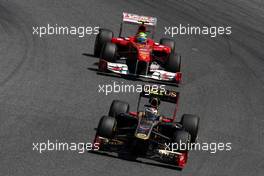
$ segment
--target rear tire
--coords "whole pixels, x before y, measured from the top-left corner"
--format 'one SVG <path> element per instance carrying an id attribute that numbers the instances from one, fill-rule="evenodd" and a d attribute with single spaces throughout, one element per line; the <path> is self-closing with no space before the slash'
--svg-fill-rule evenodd
<path id="1" fill-rule="evenodd" d="M 107 116 L 103 116 L 100 120 L 99 124 L 98 125 L 97 131 L 97 135 L 102 137 L 109 138 L 113 138 L 115 132 L 115 128 L 117 124 L 116 119 L 112 117 Z"/>
<path id="2" fill-rule="evenodd" d="M 189 114 L 185 114 L 182 116 L 181 123 L 184 129 L 190 133 L 191 135 L 191 142 L 194 143 L 196 142 L 199 126 L 199 122 L 200 118 L 198 116 Z"/>
<path id="3" fill-rule="evenodd" d="M 97 34 L 94 46 L 94 55 L 95 57 L 99 57 L 102 49 L 104 45 L 106 42 L 110 42 L 113 37 L 113 32 L 111 30 L 105 29 L 99 29 L 99 33 Z"/>
<path id="4" fill-rule="evenodd" d="M 115 62 L 115 59 L 117 48 L 116 44 L 109 42 L 107 42 L 103 47 L 101 53 L 100 58 L 110 62 Z"/>
<path id="5" fill-rule="evenodd" d="M 108 115 L 112 117 L 117 118 L 118 115 L 122 113 L 128 113 L 129 111 L 129 104 L 125 102 L 118 100 L 114 100 L 111 105 L 110 108 Z"/>

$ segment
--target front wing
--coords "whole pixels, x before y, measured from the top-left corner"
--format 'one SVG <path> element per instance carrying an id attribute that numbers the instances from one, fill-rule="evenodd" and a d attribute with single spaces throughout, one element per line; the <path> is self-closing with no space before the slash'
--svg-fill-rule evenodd
<path id="1" fill-rule="evenodd" d="M 136 77 L 134 76 L 141 78 L 149 79 L 164 82 L 166 82 L 178 84 L 181 82 L 182 74 L 181 72 L 175 72 L 177 73 L 170 72 L 163 70 L 156 69 L 154 70 L 150 70 L 150 73 L 147 75 L 136 75 L 132 73 L 129 73 L 129 70 L 127 65 L 123 63 L 114 63 L 106 61 L 107 60 L 100 59 L 99 64 L 99 71 L 102 72 L 108 72 L 117 74 L 122 76 L 123 75 L 131 76 Z"/>
<path id="2" fill-rule="evenodd" d="M 169 165 L 175 166 L 180 169 L 184 168 L 186 164 L 187 160 L 187 154 L 189 153 L 183 153 L 170 151 L 165 149 L 158 149 L 150 151 L 149 151 L 143 156 L 138 156 L 141 158 L 149 159 L 155 161 Z M 95 138 L 95 143 L 99 144 L 100 147 L 96 150 L 91 150 L 94 152 L 99 152 L 114 153 L 118 154 L 120 156 L 131 157 L 131 155 L 129 152 L 130 148 L 126 143 L 126 142 L 118 140 L 119 139 L 109 139 L 101 137 L 96 135 Z M 131 159 L 134 157 L 132 156 L 133 157 L 129 159 Z"/>

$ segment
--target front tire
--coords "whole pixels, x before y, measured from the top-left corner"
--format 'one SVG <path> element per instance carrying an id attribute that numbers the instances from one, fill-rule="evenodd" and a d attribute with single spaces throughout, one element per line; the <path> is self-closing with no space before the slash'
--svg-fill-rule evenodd
<path id="1" fill-rule="evenodd" d="M 189 134 L 190 133 L 184 130 L 178 129 L 173 133 L 173 142 L 178 144 L 178 151 L 183 152 L 185 152 L 189 150 L 190 146 L 191 139 L 191 135 Z"/>
<path id="2" fill-rule="evenodd" d="M 111 30 L 105 29 L 99 29 L 99 33 L 97 34 L 94 46 L 94 55 L 95 57 L 99 57 L 102 49 L 104 45 L 106 42 L 110 42 L 113 37 L 113 32 Z"/>
<path id="3" fill-rule="evenodd" d="M 167 71 L 174 72 L 174 73 L 179 72 L 180 72 L 181 68 L 181 55 L 177 54 L 175 51 L 175 41 L 171 39 L 166 38 L 162 38 L 161 40 L 160 38 L 160 44 L 171 48 L 171 53 L 170 53 L 167 61 L 165 65 L 166 65 Z"/>
<path id="4" fill-rule="evenodd" d="M 168 58 L 166 65 L 168 71 L 176 73 L 176 72 L 180 72 L 181 70 L 181 55 L 177 54 L 171 53 Z"/>
<path id="5" fill-rule="evenodd" d="M 109 138 L 109 139 L 113 138 L 116 128 L 117 123 L 115 118 L 107 116 L 103 116 L 100 120 L 97 130 L 97 135 L 102 137 Z"/>
<path id="6" fill-rule="evenodd" d="M 198 116 L 189 114 L 185 114 L 182 116 L 181 123 L 184 129 L 190 133 L 191 135 L 191 142 L 194 143 L 196 142 L 197 137 L 198 133 L 199 125 L 200 118 Z"/>
<path id="7" fill-rule="evenodd" d="M 109 62 L 115 62 L 115 60 L 117 48 L 116 44 L 109 42 L 107 42 L 103 47 L 102 51 L 101 52 L 100 58 L 105 60 Z"/>

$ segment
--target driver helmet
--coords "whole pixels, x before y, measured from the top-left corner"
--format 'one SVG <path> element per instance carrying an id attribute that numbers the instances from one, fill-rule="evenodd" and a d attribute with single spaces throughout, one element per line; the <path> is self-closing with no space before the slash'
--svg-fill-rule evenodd
<path id="1" fill-rule="evenodd" d="M 142 44 L 146 43 L 147 39 L 147 34 L 144 32 L 139 32 L 137 35 L 137 41 L 138 43 L 142 43 Z"/>
<path id="2" fill-rule="evenodd" d="M 156 120 L 158 116 L 158 110 L 156 108 L 152 107 L 150 107 L 146 106 L 145 109 L 145 117 L 148 119 L 152 120 Z"/>
<path id="3" fill-rule="evenodd" d="M 160 104 L 160 100 L 159 99 L 155 97 L 151 97 L 149 100 L 149 102 L 152 108 L 153 107 L 157 109 Z"/>

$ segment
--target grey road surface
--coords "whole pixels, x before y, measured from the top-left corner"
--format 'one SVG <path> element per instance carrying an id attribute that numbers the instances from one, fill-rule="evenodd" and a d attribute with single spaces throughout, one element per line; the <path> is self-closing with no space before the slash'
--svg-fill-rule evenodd
<path id="1" fill-rule="evenodd" d="M 0 175 L 6 176 L 13 175 L 21 176 L 68 175 L 80 176 L 85 175 L 112 175 L 116 176 L 135 175 L 139 176 L 147 175 L 226 176 L 262 176 L 264 172 L 264 72 L 264 2 L 260 0 L 225 0 L 221 1 L 197 0 L 188 1 L 184 0 L 170 0 L 166 1 L 152 0 L 131 1 L 113 0 L 55 0 L 0 0 L 0 158 Z M 87 153 L 79 154 L 75 151 L 47 151 L 41 154 L 33 150 L 32 143 L 49 141 L 75 142 L 91 142 L 100 116 L 107 113 L 109 105 L 113 99 L 127 100 L 134 109 L 137 93 L 113 93 L 106 96 L 102 93 L 98 93 L 98 85 L 111 84 L 115 81 L 121 84 L 143 84 L 140 82 L 97 75 L 95 71 L 97 58 L 91 57 L 95 35 L 88 35 L 82 38 L 72 35 L 63 35 L 39 37 L 33 34 L 32 26 L 47 26 L 47 24 L 71 26 L 99 26 L 112 29 L 117 34 L 122 11 L 154 16 L 158 17 L 157 39 L 164 36 L 164 26 L 177 26 L 181 23 L 196 26 L 232 26 L 232 34 L 228 36 L 221 36 L 214 38 L 207 36 L 189 35 L 175 36 L 178 51 L 182 52 L 183 62 L 184 85 L 180 88 L 181 92 L 179 116 L 184 113 L 194 113 L 201 116 L 201 124 L 199 136 L 199 142 L 232 142 L 232 151 L 218 151 L 214 154 L 207 151 L 192 151 L 186 168 L 182 171 L 149 163 L 132 162 L 116 158 Z"/>

